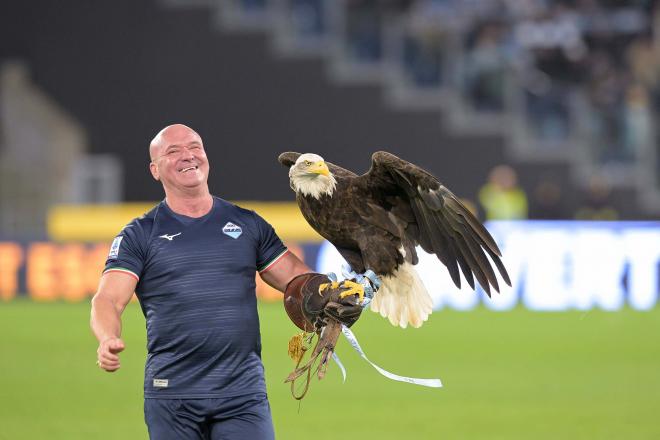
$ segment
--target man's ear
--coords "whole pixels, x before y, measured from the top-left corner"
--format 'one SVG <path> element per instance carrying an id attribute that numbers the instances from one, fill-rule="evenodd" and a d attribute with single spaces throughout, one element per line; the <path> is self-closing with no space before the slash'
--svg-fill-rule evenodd
<path id="1" fill-rule="evenodd" d="M 160 179 L 159 173 L 157 168 L 156 164 L 152 161 L 149 166 L 151 174 L 156 181 L 159 181 Z"/>

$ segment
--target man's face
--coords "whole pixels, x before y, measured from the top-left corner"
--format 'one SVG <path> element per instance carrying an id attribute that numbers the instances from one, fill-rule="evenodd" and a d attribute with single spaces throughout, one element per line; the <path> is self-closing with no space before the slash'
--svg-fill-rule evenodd
<path id="1" fill-rule="evenodd" d="M 161 181 L 166 188 L 179 189 L 190 189 L 202 185 L 206 185 L 209 171 L 209 165 L 202 141 L 198 134 L 186 127 L 174 127 L 164 131 L 161 135 L 157 145 L 152 151 L 153 155 L 150 169 L 154 178 Z"/>

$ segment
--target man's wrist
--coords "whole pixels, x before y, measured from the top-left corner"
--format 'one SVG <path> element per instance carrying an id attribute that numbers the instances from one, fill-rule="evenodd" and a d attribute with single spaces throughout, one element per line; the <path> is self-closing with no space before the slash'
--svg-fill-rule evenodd
<path id="1" fill-rule="evenodd" d="M 101 344 L 105 343 L 110 340 L 115 339 L 120 339 L 120 336 L 106 336 L 104 337 L 99 339 L 99 344 Z"/>

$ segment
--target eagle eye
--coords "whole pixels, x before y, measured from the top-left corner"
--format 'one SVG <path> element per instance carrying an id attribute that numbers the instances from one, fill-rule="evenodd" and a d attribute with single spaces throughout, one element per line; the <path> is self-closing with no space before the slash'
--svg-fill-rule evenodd
<path id="1" fill-rule="evenodd" d="M 308 160 L 306 160 L 304 161 L 305 165 L 309 166 L 312 165 L 312 162 Z"/>

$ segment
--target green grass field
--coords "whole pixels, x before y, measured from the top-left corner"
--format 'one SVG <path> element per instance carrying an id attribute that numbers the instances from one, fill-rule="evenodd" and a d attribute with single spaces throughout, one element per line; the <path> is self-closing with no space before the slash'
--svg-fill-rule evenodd
<path id="1" fill-rule="evenodd" d="M 500 313 L 482 309 L 471 312 L 437 311 L 421 329 L 399 329 L 370 312 L 353 328 L 370 359 L 386 369 L 402 375 L 442 378 L 445 388 L 432 389 L 391 381 L 379 375 L 341 339 L 337 350 L 349 373 L 344 385 L 337 367 L 332 363 L 326 380 L 313 382 L 309 394 L 300 404 L 292 399 L 283 380 L 293 367 L 286 353 L 288 339 L 295 332 L 279 304 L 263 304 L 260 311 L 265 366 L 276 432 L 279 439 L 531 439 L 660 439 L 660 309 L 645 313 L 627 310 L 615 313 L 595 312 L 535 313 L 522 310 Z M 113 375 L 100 371 L 95 365 L 96 342 L 88 329 L 88 304 L 46 304 L 17 301 L 0 304 L 0 439 L 147 439 L 143 418 L 142 379 L 145 350 L 144 321 L 138 305 L 130 305 L 124 315 L 124 338 L 128 347 L 122 357 L 122 369 Z"/>

